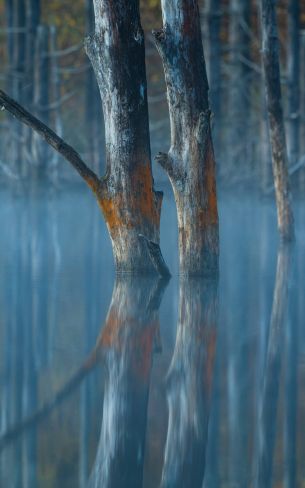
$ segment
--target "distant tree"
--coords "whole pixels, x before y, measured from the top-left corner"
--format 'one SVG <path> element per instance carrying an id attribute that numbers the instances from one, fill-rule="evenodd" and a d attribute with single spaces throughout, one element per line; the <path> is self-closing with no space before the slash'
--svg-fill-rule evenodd
<path id="1" fill-rule="evenodd" d="M 156 159 L 167 172 L 173 188 L 177 207 L 179 236 L 180 273 L 190 275 L 211 275 L 218 271 L 219 242 L 218 233 L 218 218 L 215 173 L 215 163 L 210 124 L 210 113 L 208 94 L 208 85 L 202 43 L 199 12 L 197 1 L 187 0 L 180 2 L 173 0 L 162 0 L 163 29 L 154 32 L 155 42 L 163 62 L 170 115 L 171 133 L 171 146 L 168 154 L 160 153 Z"/>
<path id="2" fill-rule="evenodd" d="M 251 46 L 249 34 L 250 28 L 250 15 L 251 4 L 250 0 L 230 0 L 229 46 L 229 62 L 230 68 L 228 98 L 228 109 L 227 148 L 229 164 L 232 172 L 238 172 L 245 169 L 251 162 L 251 152 L 249 146 L 250 126 L 251 110 L 250 106 L 251 94 L 251 80 L 252 72 L 248 65 L 251 61 L 251 55 L 250 50 Z"/>
<path id="3" fill-rule="evenodd" d="M 275 4 L 275 0 L 261 0 L 262 47 L 262 57 L 265 83 L 267 108 L 269 123 L 269 129 L 272 153 L 272 162 L 276 197 L 278 221 L 278 226 L 281 237 L 284 241 L 290 241 L 294 239 L 294 222 L 292 209 L 288 170 L 288 161 L 282 103 L 280 77 L 279 54 L 279 48 Z"/>
<path id="4" fill-rule="evenodd" d="M 295 164 L 298 160 L 300 151 L 300 30 L 299 32 L 300 24 L 299 19 L 300 13 L 299 0 L 289 0 L 288 7 L 288 33 L 289 37 L 288 42 L 288 50 L 287 54 L 288 66 L 288 91 L 289 113 L 288 136 L 288 145 L 290 161 Z"/>

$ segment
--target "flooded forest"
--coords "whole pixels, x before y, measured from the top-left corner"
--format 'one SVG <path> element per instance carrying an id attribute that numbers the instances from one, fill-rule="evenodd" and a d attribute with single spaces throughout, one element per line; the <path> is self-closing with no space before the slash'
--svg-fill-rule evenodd
<path id="1" fill-rule="evenodd" d="M 0 0 L 0 488 L 305 488 L 305 0 Z"/>

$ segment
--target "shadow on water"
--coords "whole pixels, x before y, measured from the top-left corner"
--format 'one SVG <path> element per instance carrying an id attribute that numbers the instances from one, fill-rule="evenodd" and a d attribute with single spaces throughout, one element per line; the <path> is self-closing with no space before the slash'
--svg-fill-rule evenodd
<path id="1" fill-rule="evenodd" d="M 29 194 L 5 199 L 5 205 L 0 206 L 0 222 L 10 222 L 8 231 L 0 244 L 2 279 L 0 337 L 0 487 L 46 487 L 173 488 L 184 487 L 225 488 L 229 486 L 266 488 L 302 486 L 305 476 L 303 464 L 305 399 L 302 387 L 304 380 L 305 335 L 301 325 L 304 318 L 304 291 L 305 235 L 300 224 L 305 216 L 300 204 L 297 213 L 297 249 L 280 247 L 276 255 L 274 210 L 259 204 L 253 212 L 253 201 L 240 202 L 229 199 L 221 204 L 222 248 L 220 283 L 174 277 L 168 284 L 156 279 L 114 278 L 109 245 L 101 219 L 89 199 L 76 195 L 50 191 L 47 195 L 34 187 Z M 164 253 L 173 270 L 177 255 L 173 247 L 177 230 L 169 227 L 174 211 L 172 200 L 166 200 L 163 219 Z M 259 243 L 252 238 L 260 234 Z M 235 214 L 233 223 L 227 218 Z"/>

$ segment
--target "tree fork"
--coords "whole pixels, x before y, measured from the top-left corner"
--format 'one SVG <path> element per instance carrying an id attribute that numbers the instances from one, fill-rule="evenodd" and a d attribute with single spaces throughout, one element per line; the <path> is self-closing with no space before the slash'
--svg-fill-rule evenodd
<path id="1" fill-rule="evenodd" d="M 77 152 L 53 131 L 37 118 L 30 113 L 0 89 L 0 109 L 9 111 L 16 118 L 24 124 L 32 129 L 37 133 L 51 146 L 67 160 L 79 174 L 95 194 L 104 216 L 112 239 L 115 258 L 116 256 L 116 251 L 114 242 L 116 229 L 114 224 L 119 220 L 117 216 L 123 219 L 123 214 L 126 209 L 120 207 L 121 202 L 119 198 L 115 201 L 110 199 L 107 184 L 109 185 L 109 177 L 100 178 L 88 167 Z M 146 267 L 136 266 L 140 263 L 134 263 L 132 256 L 132 250 L 127 256 L 129 268 L 120 269 L 116 259 L 117 269 L 118 272 L 125 271 L 136 273 L 143 273 L 147 272 L 167 277 L 169 276 L 169 272 L 164 262 L 158 241 L 156 242 L 147 237 L 146 228 L 139 226 L 138 232 L 132 236 L 134 241 L 141 250 L 142 254 L 147 257 Z M 158 217 L 160 218 L 162 196 L 162 192 L 156 192 L 156 206 L 158 210 Z M 159 248 L 159 253 L 155 252 L 153 257 L 148 243 L 152 243 Z M 132 214 L 132 208 L 128 207 L 131 214 L 129 217 L 129 224 L 133 218 L 135 222 L 139 215 Z M 126 225 L 126 232 L 128 232 L 128 225 Z M 121 243 L 123 247 L 123 239 Z"/>
<path id="2" fill-rule="evenodd" d="M 169 108 L 171 128 L 171 145 L 168 155 L 160 153 L 155 160 L 166 170 L 172 185 L 176 201 L 179 230 L 180 273 L 186 275 L 210 276 L 218 273 L 219 244 L 218 229 L 218 217 L 215 174 L 215 162 L 210 123 L 210 114 L 208 95 L 209 90 L 202 44 L 198 2 L 191 0 L 180 2 L 173 0 L 162 0 L 163 29 L 154 32 L 155 43 L 163 62 Z"/>

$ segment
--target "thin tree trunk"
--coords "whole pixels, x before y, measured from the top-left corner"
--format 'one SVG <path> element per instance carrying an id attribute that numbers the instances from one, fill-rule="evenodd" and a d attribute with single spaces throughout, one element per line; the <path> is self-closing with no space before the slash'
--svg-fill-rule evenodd
<path id="1" fill-rule="evenodd" d="M 13 51 L 14 49 L 13 57 L 12 90 L 14 97 L 20 100 L 24 100 L 23 86 L 25 67 L 25 14 L 25 0 L 14 0 L 14 28 L 18 30 L 14 35 Z M 15 122 L 13 124 L 13 139 L 11 149 L 10 159 L 12 159 L 13 172 L 16 174 L 23 174 L 23 161 L 22 140 L 23 132 L 21 126 Z"/>
<path id="2" fill-rule="evenodd" d="M 49 28 L 45 25 L 40 25 L 37 30 L 35 49 L 34 88 L 34 107 L 35 113 L 45 124 L 49 123 L 49 50 Z M 48 161 L 49 149 L 46 143 L 40 138 L 38 134 L 34 134 L 32 140 L 32 152 L 31 156 L 33 157 L 35 166 L 37 171 L 37 175 L 43 175 L 46 173 L 48 166 Z"/>
<path id="3" fill-rule="evenodd" d="M 40 0 L 27 0 L 26 9 L 26 23 L 27 33 L 26 31 L 25 58 L 26 63 L 25 70 L 25 83 L 24 98 L 27 108 L 32 111 L 34 110 L 34 96 L 35 84 L 34 82 L 36 43 L 37 30 L 40 22 L 41 14 L 41 9 Z M 25 128 L 23 132 L 26 140 L 25 152 L 27 156 L 31 154 L 33 133 L 29 128 Z M 25 174 L 28 174 L 29 164 L 26 164 Z"/>
<path id="4" fill-rule="evenodd" d="M 61 97 L 61 78 L 59 72 L 58 57 L 56 56 L 57 48 L 57 29 L 55 25 L 51 25 L 50 28 L 50 76 L 51 86 L 50 90 L 52 103 L 55 103 L 59 101 Z M 62 137 L 63 133 L 63 129 L 61 109 L 61 105 L 60 102 L 54 111 L 54 126 L 57 134 Z M 58 178 L 58 171 L 59 157 L 58 153 L 54 152 L 51 161 L 51 166 L 52 176 L 55 182 Z"/>
<path id="5" fill-rule="evenodd" d="M 288 28 L 289 38 L 287 55 L 288 63 L 288 79 L 289 85 L 288 96 L 289 108 L 288 143 L 290 163 L 294 164 L 298 161 L 300 153 L 299 147 L 300 145 L 300 47 L 299 24 L 299 17 L 300 13 L 299 4 L 299 0 L 289 0 L 288 11 Z"/>
<path id="6" fill-rule="evenodd" d="M 267 109 L 268 113 L 270 138 L 271 142 L 273 171 L 276 197 L 278 221 L 278 226 L 281 237 L 284 241 L 290 241 L 294 239 L 294 222 L 292 209 L 288 170 L 288 161 L 284 123 L 283 116 L 280 79 L 279 49 L 275 5 L 275 0 L 261 0 L 262 43 L 262 55 L 265 83 Z"/>
<path id="7" fill-rule="evenodd" d="M 93 167 L 95 171 L 100 172 L 101 170 L 101 150 L 103 143 L 103 132 L 102 109 L 101 99 L 100 97 L 98 85 L 94 74 L 94 70 L 92 68 L 87 71 L 86 80 L 86 95 L 85 118 L 86 130 L 87 134 L 88 154 Z M 86 34 L 91 35 L 95 29 L 93 0 L 86 0 Z"/>
<path id="8" fill-rule="evenodd" d="M 218 271 L 219 242 L 218 237 L 218 218 L 215 175 L 215 163 L 210 124 L 210 113 L 208 95 L 208 85 L 202 44 L 199 13 L 197 1 L 187 0 L 180 2 L 173 0 L 162 0 L 163 29 L 154 33 L 155 41 L 163 62 L 169 107 L 171 128 L 171 147 L 168 154 L 159 153 L 157 160 L 167 172 L 173 188 L 177 207 L 179 234 L 180 273 L 188 275 L 211 275 Z"/>
<path id="9" fill-rule="evenodd" d="M 221 29 L 221 0 L 209 0 L 208 5 L 207 17 L 208 41 L 208 52 L 209 64 L 208 76 L 210 87 L 210 94 L 211 108 L 214 115 L 213 124 L 213 137 L 215 150 L 217 158 L 221 156 L 221 138 L 222 130 L 221 125 L 222 117 L 221 108 L 222 104 L 221 95 L 221 41 L 220 37 Z"/>
<path id="10" fill-rule="evenodd" d="M 229 103 L 228 116 L 227 145 L 226 150 L 229 155 L 230 167 L 232 174 L 244 171 L 250 166 L 251 151 L 249 149 L 250 102 L 251 96 L 251 86 L 250 82 L 251 72 L 250 68 L 245 64 L 245 60 L 251 61 L 250 48 L 250 40 L 248 32 L 250 20 L 250 0 L 230 0 L 230 30 L 229 34 L 230 38 L 230 82 L 228 95 Z"/>

